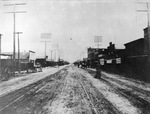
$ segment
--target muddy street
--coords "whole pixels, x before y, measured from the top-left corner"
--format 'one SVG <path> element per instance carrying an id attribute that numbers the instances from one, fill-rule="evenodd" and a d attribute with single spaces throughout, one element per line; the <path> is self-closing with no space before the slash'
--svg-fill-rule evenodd
<path id="1" fill-rule="evenodd" d="M 149 114 L 150 112 L 148 107 L 150 101 L 145 99 L 149 97 L 148 89 L 147 91 L 139 87 L 134 87 L 132 83 L 125 83 L 126 79 L 116 79 L 111 77 L 107 78 L 107 74 L 102 73 L 102 79 L 97 79 L 93 78 L 96 72 L 89 69 L 84 69 L 78 68 L 72 65 L 65 67 L 57 72 L 42 79 L 26 86 L 22 88 L 6 94 L 0 97 L 0 114 Z M 133 91 L 128 91 L 131 90 Z"/>

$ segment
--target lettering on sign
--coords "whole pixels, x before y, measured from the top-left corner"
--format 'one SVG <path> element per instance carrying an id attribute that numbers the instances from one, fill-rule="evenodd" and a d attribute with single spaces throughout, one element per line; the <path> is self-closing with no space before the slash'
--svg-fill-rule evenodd
<path id="1" fill-rule="evenodd" d="M 104 65 L 104 59 L 100 59 L 100 64 L 103 65 Z"/>
<path id="2" fill-rule="evenodd" d="M 121 58 L 116 58 L 116 64 L 121 64 Z"/>
<path id="3" fill-rule="evenodd" d="M 112 60 L 107 60 L 106 62 L 109 64 L 113 63 L 112 62 Z"/>

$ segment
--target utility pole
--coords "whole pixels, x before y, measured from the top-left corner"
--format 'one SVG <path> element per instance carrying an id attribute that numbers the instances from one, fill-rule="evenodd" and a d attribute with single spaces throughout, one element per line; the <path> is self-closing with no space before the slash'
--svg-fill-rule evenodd
<path id="1" fill-rule="evenodd" d="M 54 56 L 54 60 L 57 61 L 56 58 L 58 56 L 56 56 L 58 49 L 58 44 L 53 44 Z"/>
<path id="2" fill-rule="evenodd" d="M 48 42 L 52 42 L 50 41 L 40 41 L 45 43 L 45 58 L 46 56 L 46 43 Z"/>
<path id="3" fill-rule="evenodd" d="M 15 33 L 16 29 L 15 31 L 16 27 L 16 13 L 26 13 L 26 11 L 16 11 L 15 9 L 17 5 L 26 5 L 26 3 L 18 3 L 14 4 L 7 4 L 3 6 L 13 6 L 14 7 L 14 11 L 12 12 L 4 12 L 7 13 L 12 13 L 13 15 L 14 21 L 14 25 L 13 38 L 13 76 L 15 76 L 15 66 L 16 68 L 15 62 L 16 64 L 15 59 L 15 53 L 16 55 L 15 46 Z"/>
<path id="4" fill-rule="evenodd" d="M 56 50 L 54 50 L 54 61 L 56 61 Z"/>
<path id="5" fill-rule="evenodd" d="M 150 16 L 149 2 L 145 3 L 142 4 L 147 4 L 147 10 L 138 10 L 136 11 L 143 12 L 147 12 L 147 27 L 148 25 L 147 30 L 147 43 L 148 41 L 147 46 L 145 43 L 146 47 L 145 45 L 146 49 L 146 50 L 149 50 L 147 51 L 148 55 L 148 61 L 150 61 L 150 33 L 149 35 L 150 31 L 150 21 L 149 23 L 150 19 L 149 15 Z"/>
<path id="6" fill-rule="evenodd" d="M 51 39 L 51 33 L 42 33 L 41 35 L 41 39 L 45 40 L 40 42 L 44 42 L 45 44 L 45 58 L 46 56 L 46 43 L 48 42 L 52 42 L 48 39 Z"/>
<path id="7" fill-rule="evenodd" d="M 95 51 L 95 58 L 98 62 L 99 57 L 98 59 L 99 53 L 99 46 L 101 41 L 102 43 L 102 36 L 95 36 L 94 39 L 94 41 L 97 45 L 97 49 Z"/>
<path id="8" fill-rule="evenodd" d="M 18 71 L 20 74 L 20 43 L 19 38 L 19 34 L 22 34 L 24 32 L 16 32 L 17 35 L 18 33 Z"/>
<path id="9" fill-rule="evenodd" d="M 51 61 L 52 59 L 52 53 L 53 51 L 51 49 Z"/>
<path id="10" fill-rule="evenodd" d="M 58 68 L 60 65 L 60 52 L 59 54 L 58 63 Z"/>
<path id="11" fill-rule="evenodd" d="M 2 73 L 1 64 L 1 38 L 2 34 L 0 34 L 0 77 Z"/>
<path id="12" fill-rule="evenodd" d="M 139 3 L 142 4 L 147 4 L 147 10 L 136 10 L 139 12 L 147 12 L 147 25 L 149 28 L 150 22 L 149 24 L 150 19 L 149 21 L 150 16 L 149 18 L 150 14 L 149 13 L 149 2 L 145 3 Z"/>

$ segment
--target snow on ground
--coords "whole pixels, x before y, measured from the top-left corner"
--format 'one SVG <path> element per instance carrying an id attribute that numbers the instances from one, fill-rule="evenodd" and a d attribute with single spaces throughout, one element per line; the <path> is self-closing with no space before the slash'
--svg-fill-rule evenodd
<path id="1" fill-rule="evenodd" d="M 57 67 L 53 68 L 55 67 L 44 68 L 43 71 L 44 72 L 40 72 L 28 74 L 24 75 L 26 76 L 20 77 L 16 77 L 11 79 L 7 81 L 1 82 L 0 85 L 0 96 L 2 96 L 8 93 L 24 87 L 30 84 L 40 80 L 50 75 L 55 73 L 59 70 L 65 67 L 66 66 L 60 66 L 59 68 Z"/>
<path id="2" fill-rule="evenodd" d="M 116 74 L 112 74 L 104 72 L 101 73 L 108 77 L 113 78 L 116 80 L 118 80 L 127 84 L 128 85 L 129 85 L 140 88 L 141 89 L 145 90 L 150 92 L 150 83 L 148 83 L 141 81 L 130 78 L 124 77 L 120 75 Z M 94 69 L 89 69 L 94 71 L 96 70 Z"/>
<path id="3" fill-rule="evenodd" d="M 67 108 L 65 105 L 69 99 L 67 98 L 70 98 L 69 94 L 70 88 L 69 87 L 71 86 L 67 86 L 67 82 L 66 81 L 65 88 L 63 88 L 63 91 L 56 97 L 52 103 L 51 105 L 51 101 L 43 108 L 46 110 L 48 110 L 46 111 L 52 114 L 69 114 L 73 113 L 71 109 Z M 71 79 L 70 82 L 71 83 L 73 84 Z M 66 90 L 67 88 L 67 92 Z"/>
<path id="4" fill-rule="evenodd" d="M 130 78 L 124 77 L 120 75 L 116 74 L 112 74 L 104 72 L 101 73 L 106 76 L 102 78 L 104 78 L 104 79 L 117 86 L 118 87 L 123 89 L 126 90 L 132 91 L 132 93 L 136 95 L 140 98 L 144 99 L 149 102 L 150 100 L 149 94 L 150 92 L 150 83 L 146 83 L 142 81 L 137 80 Z M 117 81 L 110 81 L 112 80 L 108 78 L 112 78 L 113 79 Z M 148 94 L 146 94 L 141 91 L 144 91 Z M 95 71 L 95 69 L 91 69 L 91 70 Z M 137 87 L 139 90 L 136 90 Z M 121 83 L 118 82 L 123 82 Z"/>
<path id="5" fill-rule="evenodd" d="M 99 89 L 99 91 L 103 94 L 106 99 L 107 99 L 116 107 L 122 112 L 124 113 L 122 114 L 140 114 L 141 112 L 141 111 L 132 105 L 129 100 L 122 97 L 115 93 L 110 86 L 101 81 L 97 79 L 93 78 L 93 76 L 92 76 L 88 73 L 86 71 L 80 70 L 81 71 L 83 75 L 87 77 L 87 79 L 91 80 L 91 81 L 95 87 Z"/>
<path id="6" fill-rule="evenodd" d="M 57 95 L 55 99 L 54 99 L 52 103 L 51 104 L 51 100 L 44 108 L 44 110 L 47 110 L 47 113 L 54 114 L 82 114 L 80 113 L 85 114 L 92 114 L 90 106 L 88 100 L 84 97 L 85 95 L 85 93 L 84 93 L 80 84 L 78 84 L 78 80 L 74 79 L 75 78 L 73 74 L 76 72 L 74 71 L 70 68 L 67 70 L 69 71 L 67 76 L 66 77 L 64 84 L 64 85 L 60 94 Z"/>
<path id="7" fill-rule="evenodd" d="M 142 82 L 142 81 L 132 79 L 124 77 L 122 77 L 116 74 L 115 76 L 115 74 L 111 74 L 104 72 L 102 73 L 105 74 L 107 76 L 115 79 L 125 83 L 128 85 L 129 85 L 140 88 L 141 89 L 145 90 L 150 92 L 150 84 Z M 140 82 L 141 82 L 141 83 L 140 84 Z"/>

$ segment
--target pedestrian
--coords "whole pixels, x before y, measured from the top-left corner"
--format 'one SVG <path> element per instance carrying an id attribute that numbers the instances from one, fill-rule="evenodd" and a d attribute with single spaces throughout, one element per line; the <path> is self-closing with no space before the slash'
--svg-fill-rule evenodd
<path id="1" fill-rule="evenodd" d="M 101 65 L 97 60 L 95 64 L 96 66 L 96 73 L 95 78 L 100 79 L 101 79 Z"/>
<path id="2" fill-rule="evenodd" d="M 77 64 L 79 69 L 80 63 L 78 62 Z"/>

